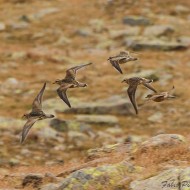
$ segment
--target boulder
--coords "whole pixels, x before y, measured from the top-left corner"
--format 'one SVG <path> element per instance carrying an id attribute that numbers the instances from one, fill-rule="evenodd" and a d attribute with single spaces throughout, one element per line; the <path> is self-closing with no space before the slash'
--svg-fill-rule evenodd
<path id="1" fill-rule="evenodd" d="M 76 120 L 82 122 L 94 124 L 101 125 L 114 125 L 118 124 L 118 118 L 116 116 L 108 115 L 76 115 Z"/>
<path id="2" fill-rule="evenodd" d="M 135 26 L 146 26 L 151 24 L 151 22 L 148 18 L 140 16 L 127 16 L 123 19 L 123 23 L 128 25 Z"/>
<path id="3" fill-rule="evenodd" d="M 156 136 L 155 136 L 144 142 L 139 146 L 139 150 L 143 152 L 147 150 L 148 149 L 164 148 L 169 147 L 176 147 L 176 146 L 186 142 L 185 136 L 184 138 L 182 135 L 174 134 L 161 134 Z"/>
<path id="4" fill-rule="evenodd" d="M 131 104 L 125 97 L 117 96 L 113 96 L 107 99 L 100 100 L 96 102 L 76 103 L 74 107 L 74 104 L 73 107 L 68 109 L 67 107 L 63 112 L 63 113 L 72 114 L 108 114 L 127 115 L 131 115 L 132 113 L 131 108 L 132 108 Z"/>
<path id="5" fill-rule="evenodd" d="M 188 48 L 188 45 L 175 41 L 176 40 L 170 41 L 166 41 L 158 39 L 141 39 L 143 40 L 139 40 L 131 42 L 130 46 L 133 50 L 137 51 L 142 50 L 158 50 L 167 51 L 180 50 L 184 50 Z"/>
<path id="6" fill-rule="evenodd" d="M 173 26 L 169 25 L 153 25 L 155 26 L 150 26 L 145 28 L 143 35 L 146 36 L 154 36 L 158 37 L 163 36 L 168 36 L 172 34 L 172 32 L 173 34 L 175 30 Z"/>
<path id="7" fill-rule="evenodd" d="M 125 161 L 119 163 L 111 165 L 107 165 L 96 167 L 90 167 L 76 171 L 71 174 L 61 182 L 61 185 L 57 188 L 60 190 L 72 190 L 76 189 L 85 190 L 89 189 L 100 190 L 107 189 L 111 190 L 120 189 L 125 189 L 124 185 L 120 185 L 121 181 L 127 178 L 129 183 L 132 180 L 129 176 L 130 174 L 140 170 L 142 168 L 138 167 L 137 167 L 130 163 Z"/>

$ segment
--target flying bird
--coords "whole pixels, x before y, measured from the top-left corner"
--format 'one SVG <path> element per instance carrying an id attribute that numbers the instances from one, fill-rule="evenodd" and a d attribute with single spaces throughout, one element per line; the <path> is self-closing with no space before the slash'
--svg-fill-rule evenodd
<path id="1" fill-rule="evenodd" d="M 46 83 L 45 82 L 42 88 L 39 93 L 34 100 L 32 106 L 32 111 L 30 113 L 26 114 L 23 115 L 23 118 L 27 119 L 27 121 L 24 126 L 21 134 L 20 142 L 23 143 L 25 140 L 29 132 L 29 131 L 36 121 L 41 120 L 48 118 L 52 118 L 55 116 L 51 114 L 45 114 L 42 110 L 42 99 L 43 95 L 46 85 Z"/>
<path id="2" fill-rule="evenodd" d="M 108 58 L 108 62 L 109 60 L 113 67 L 115 67 L 122 75 L 123 73 L 120 67 L 120 64 L 123 64 L 130 61 L 134 61 L 138 60 L 138 58 L 132 57 L 129 53 L 128 51 L 122 51 L 118 54 L 120 55 L 118 55 L 111 57 Z"/>
<path id="3" fill-rule="evenodd" d="M 172 90 L 173 91 L 175 89 L 174 85 L 173 87 L 170 91 L 157 93 L 153 94 L 149 94 L 144 98 L 147 98 L 147 100 L 151 100 L 157 102 L 161 102 L 165 100 L 174 98 L 176 97 L 170 94 Z"/>
<path id="4" fill-rule="evenodd" d="M 136 114 L 138 114 L 138 110 L 136 102 L 135 94 L 137 89 L 137 86 L 141 84 L 143 85 L 147 88 L 155 92 L 156 93 L 158 92 L 149 84 L 153 82 L 154 81 L 149 79 L 137 77 L 131 77 L 133 78 L 125 79 L 121 82 L 124 82 L 128 84 L 129 86 L 127 92 L 130 100 L 135 110 Z"/>
<path id="5" fill-rule="evenodd" d="M 71 105 L 69 101 L 66 93 L 68 89 L 69 88 L 86 87 L 87 85 L 86 83 L 82 83 L 76 80 L 76 74 L 78 70 L 84 67 L 93 64 L 91 63 L 87 63 L 89 64 L 85 64 L 78 66 L 73 67 L 67 70 L 66 69 L 66 74 L 65 78 L 60 80 L 61 79 L 56 80 L 53 84 L 57 84 L 61 86 L 57 89 L 57 93 L 60 98 L 69 106 L 67 107 L 71 107 Z"/>

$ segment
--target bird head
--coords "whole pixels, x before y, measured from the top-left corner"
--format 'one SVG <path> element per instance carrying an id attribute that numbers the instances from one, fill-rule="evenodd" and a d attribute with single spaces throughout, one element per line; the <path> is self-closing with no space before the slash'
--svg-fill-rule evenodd
<path id="1" fill-rule="evenodd" d="M 56 80 L 51 84 L 60 84 L 61 83 L 60 79 L 58 79 Z"/>
<path id="2" fill-rule="evenodd" d="M 148 94 L 145 98 L 151 98 L 153 95 L 152 94 Z"/>
<path id="3" fill-rule="evenodd" d="M 24 114 L 22 117 L 22 119 L 28 119 L 28 114 Z"/>
<path id="4" fill-rule="evenodd" d="M 127 83 L 128 81 L 128 79 L 124 79 L 123 78 L 122 83 Z"/>

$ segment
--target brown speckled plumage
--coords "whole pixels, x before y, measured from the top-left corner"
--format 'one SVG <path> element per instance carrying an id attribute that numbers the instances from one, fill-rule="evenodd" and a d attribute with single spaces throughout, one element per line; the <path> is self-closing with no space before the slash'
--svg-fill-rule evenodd
<path id="1" fill-rule="evenodd" d="M 153 83 L 153 80 L 137 77 L 131 77 L 133 78 L 125 79 L 121 82 L 124 82 L 128 84 L 129 86 L 127 92 L 130 100 L 135 110 L 136 114 L 138 114 L 138 109 L 137 107 L 135 95 L 137 87 L 139 87 L 137 86 L 141 84 L 143 85 L 147 88 L 155 92 L 155 93 L 157 92 L 150 84 L 152 81 Z"/>
<path id="2" fill-rule="evenodd" d="M 123 73 L 120 67 L 120 64 L 126 63 L 130 61 L 135 61 L 138 59 L 134 57 L 133 57 L 129 54 L 130 53 L 126 51 L 122 51 L 119 53 L 120 54 L 112 57 L 109 57 L 108 59 L 114 68 L 115 67 L 122 75 Z"/>
<path id="3" fill-rule="evenodd" d="M 78 70 L 82 68 L 91 64 L 93 63 L 87 63 L 89 64 L 85 64 L 78 66 L 73 67 L 67 70 L 66 71 L 66 75 L 64 79 L 59 80 L 59 79 L 54 82 L 54 84 L 57 84 L 61 86 L 57 89 L 57 93 L 60 98 L 69 106 L 67 107 L 71 107 L 71 105 L 68 99 L 66 92 L 68 88 L 85 87 L 87 86 L 87 84 L 78 82 L 76 79 L 76 75 L 77 71 Z"/>
<path id="4" fill-rule="evenodd" d="M 42 88 L 39 93 L 34 100 L 32 106 L 32 111 L 28 114 L 24 114 L 23 118 L 26 118 L 27 120 L 27 121 L 24 126 L 22 132 L 20 142 L 23 143 L 27 136 L 29 131 L 36 121 L 41 120 L 48 118 L 52 118 L 55 116 L 51 114 L 45 114 L 42 110 L 42 99 L 43 95 L 46 85 L 46 83 L 45 82 Z"/>

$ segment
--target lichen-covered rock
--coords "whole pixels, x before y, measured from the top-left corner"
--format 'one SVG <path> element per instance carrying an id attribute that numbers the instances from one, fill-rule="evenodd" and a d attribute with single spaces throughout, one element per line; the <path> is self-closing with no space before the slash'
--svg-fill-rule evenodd
<path id="1" fill-rule="evenodd" d="M 177 145 L 181 145 L 179 144 L 186 142 L 185 137 L 181 136 L 183 135 L 173 134 L 161 134 L 159 135 L 158 135 L 154 137 L 153 137 L 146 141 L 141 144 L 139 148 L 140 151 L 146 151 L 148 149 L 162 148 L 171 147 L 175 147 Z"/>
<path id="2" fill-rule="evenodd" d="M 135 172 L 141 171 L 141 167 L 136 167 L 133 165 L 127 162 L 124 161 L 117 164 L 100 166 L 98 167 L 91 167 L 84 169 L 79 170 L 71 174 L 66 178 L 62 181 L 62 183 L 58 188 L 57 190 L 75 190 L 73 189 L 87 190 L 91 189 L 96 190 L 103 190 L 105 189 L 114 190 L 120 187 L 121 187 L 120 182 L 131 174 Z"/>
<path id="3" fill-rule="evenodd" d="M 153 189 L 157 190 L 161 190 L 165 189 L 170 190 L 179 190 L 179 185 L 180 187 L 179 180 L 179 175 L 181 171 L 182 170 L 174 168 L 163 172 L 156 176 L 149 178 L 145 180 L 139 181 L 135 181 L 130 184 L 130 189 L 133 190 L 153 190 Z"/>
<path id="4" fill-rule="evenodd" d="M 133 181 L 130 185 L 130 189 L 133 190 L 153 190 L 151 189 L 161 190 L 165 189 L 170 190 L 189 190 L 190 188 L 190 167 L 184 169 L 178 168 L 173 168 L 165 171 L 153 177 L 149 178 L 145 180 L 139 181 Z"/>
<path id="5" fill-rule="evenodd" d="M 135 143 L 116 143 L 118 144 L 107 145 L 101 148 L 89 149 L 87 152 L 88 159 L 91 159 L 100 158 L 104 156 L 108 156 L 111 153 L 120 153 L 118 154 L 127 153 L 131 153 L 135 151 L 137 147 Z"/>

